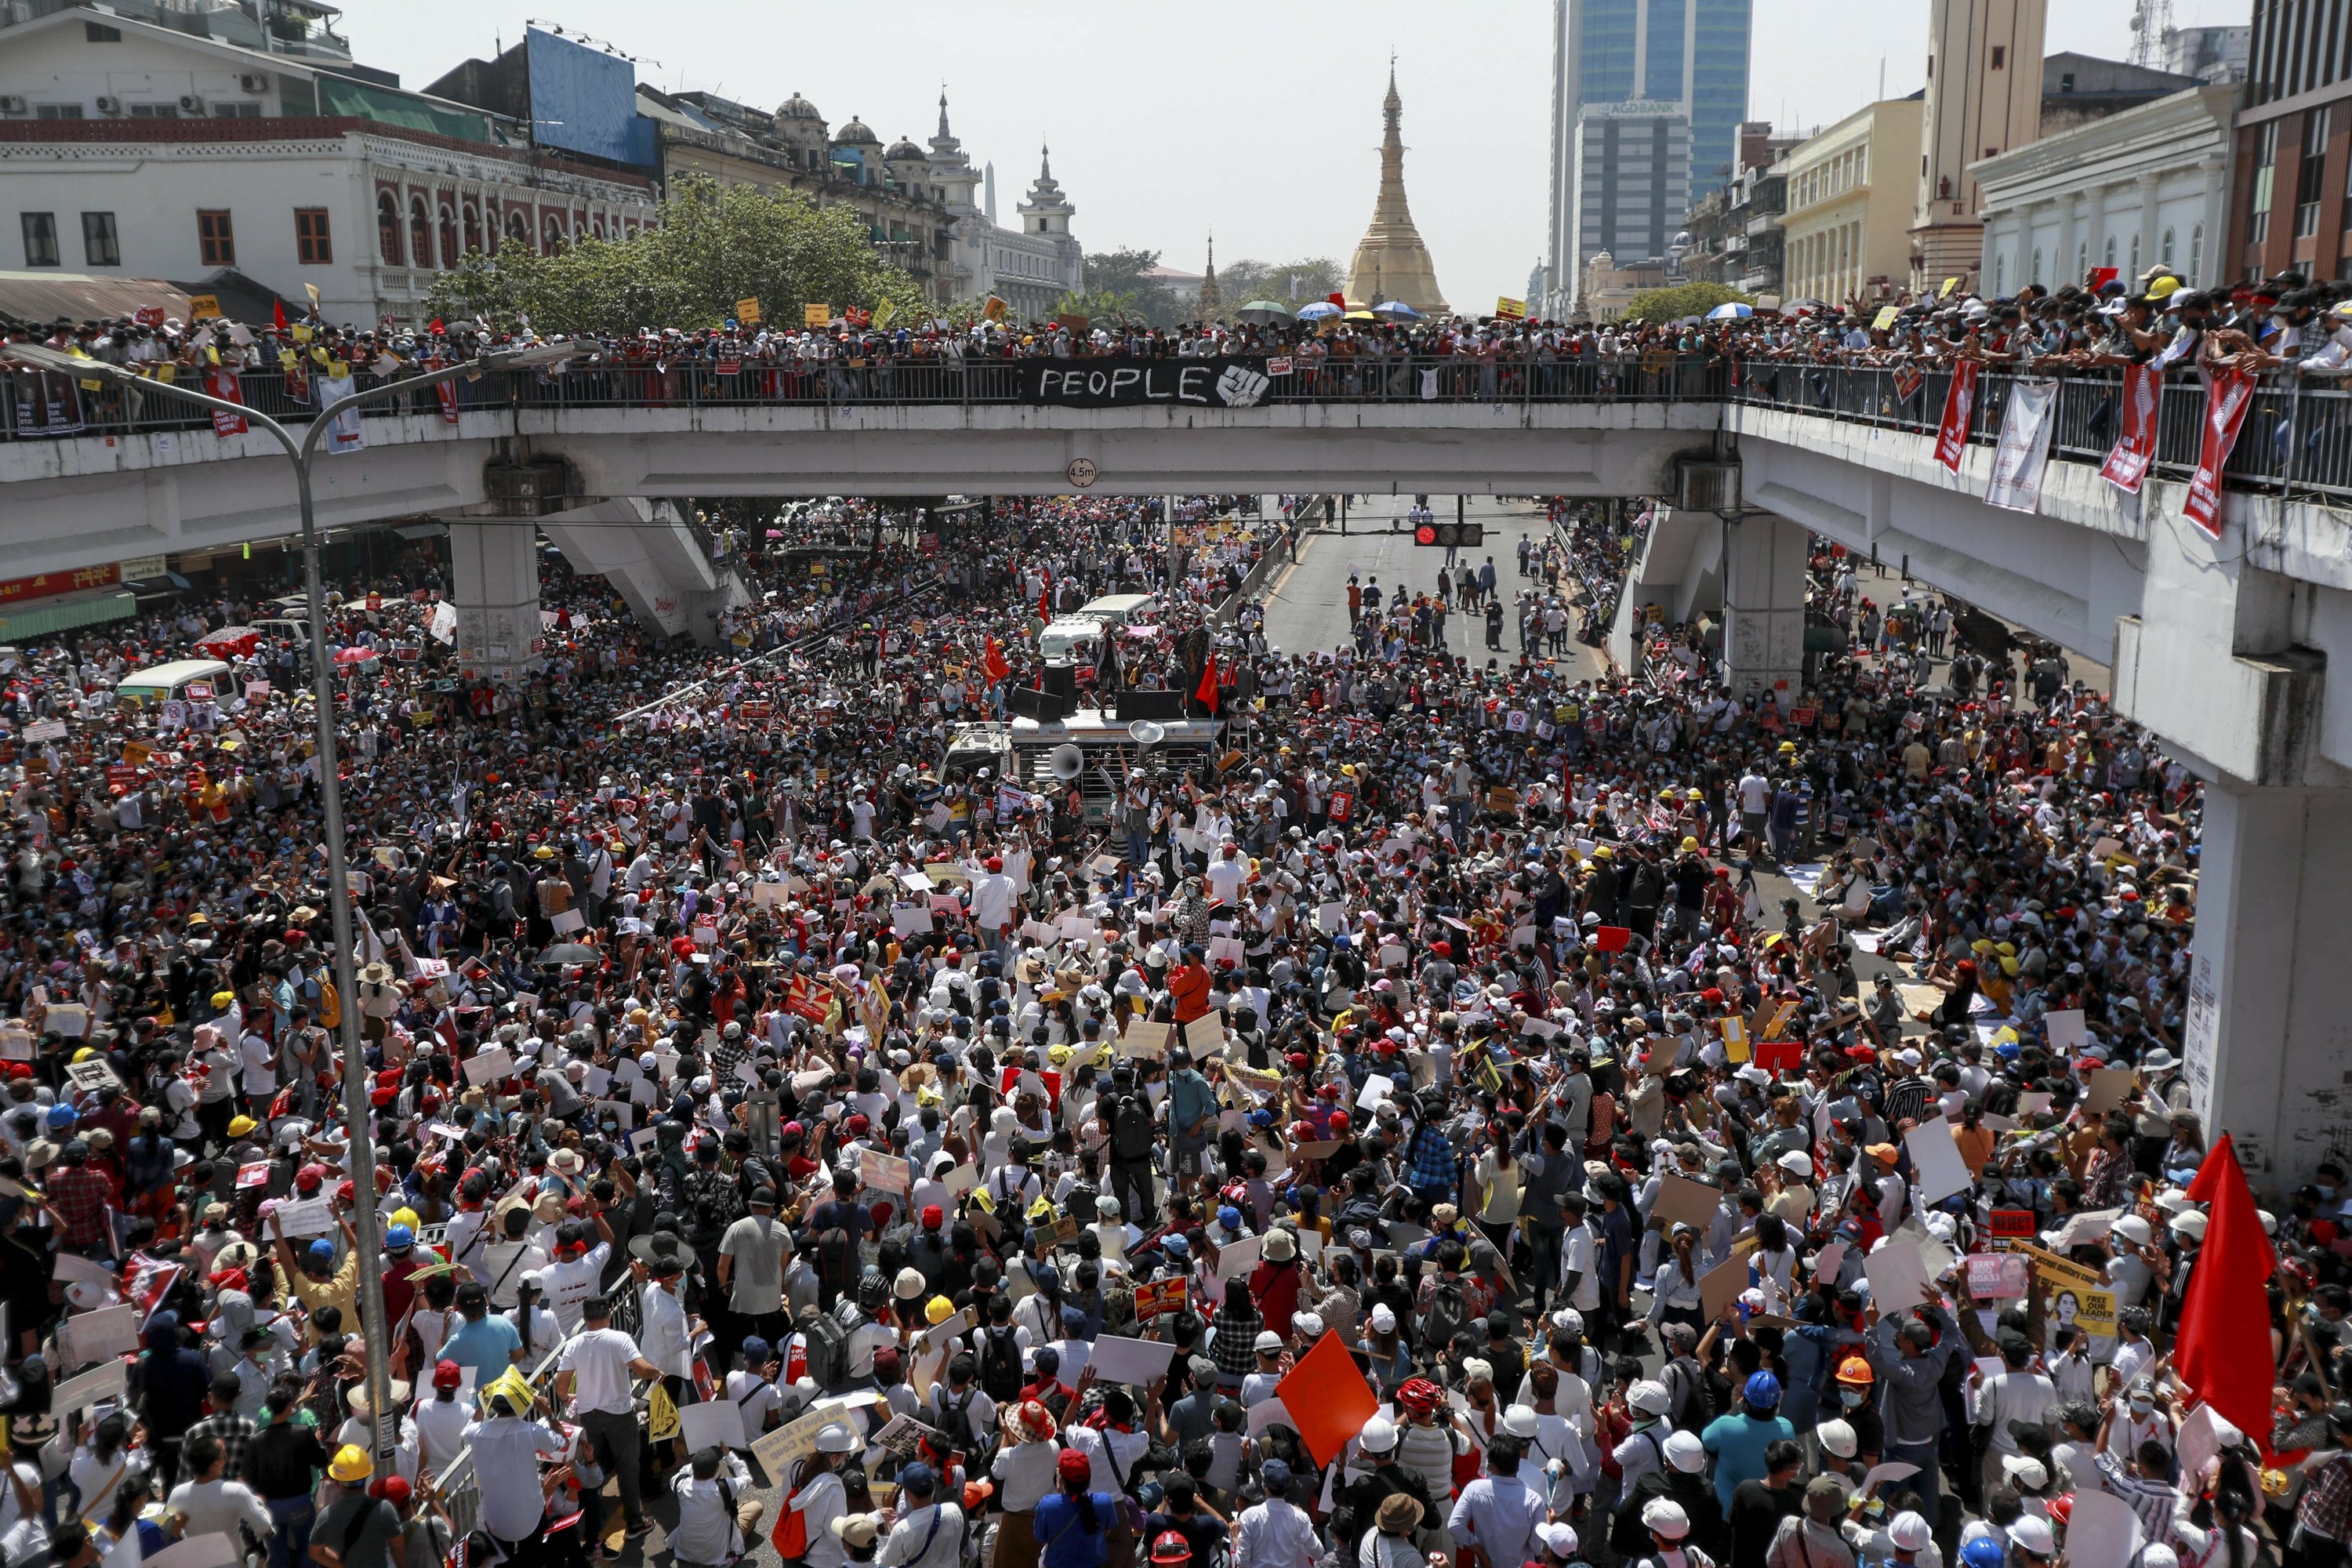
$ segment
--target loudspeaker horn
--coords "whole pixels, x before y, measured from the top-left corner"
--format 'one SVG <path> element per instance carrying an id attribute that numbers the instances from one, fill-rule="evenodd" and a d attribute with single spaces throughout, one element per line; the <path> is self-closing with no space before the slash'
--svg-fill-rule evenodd
<path id="1" fill-rule="evenodd" d="M 1149 720 L 1136 720 L 1128 726 L 1128 734 L 1140 747 L 1149 747 L 1161 742 L 1165 739 L 1166 731 L 1163 725 Z"/>
<path id="2" fill-rule="evenodd" d="M 1083 752 L 1077 745 L 1066 742 L 1055 748 L 1048 755 L 1048 764 L 1055 778 L 1064 781 L 1076 779 L 1084 769 Z"/>

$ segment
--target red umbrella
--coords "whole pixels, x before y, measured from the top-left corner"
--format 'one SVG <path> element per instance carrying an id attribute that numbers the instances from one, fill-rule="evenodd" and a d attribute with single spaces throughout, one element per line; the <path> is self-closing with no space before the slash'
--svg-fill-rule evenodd
<path id="1" fill-rule="evenodd" d="M 339 649 L 334 656 L 334 662 L 341 667 L 353 667 L 374 660 L 379 657 L 378 649 L 358 645 Z"/>

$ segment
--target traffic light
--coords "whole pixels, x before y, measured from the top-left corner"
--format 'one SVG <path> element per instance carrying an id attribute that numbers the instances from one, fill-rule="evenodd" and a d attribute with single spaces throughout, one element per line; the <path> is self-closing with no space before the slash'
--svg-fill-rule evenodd
<path id="1" fill-rule="evenodd" d="M 1416 527 L 1413 536 L 1416 546 L 1474 548 L 1483 545 L 1484 525 L 1472 522 L 1424 522 Z"/>

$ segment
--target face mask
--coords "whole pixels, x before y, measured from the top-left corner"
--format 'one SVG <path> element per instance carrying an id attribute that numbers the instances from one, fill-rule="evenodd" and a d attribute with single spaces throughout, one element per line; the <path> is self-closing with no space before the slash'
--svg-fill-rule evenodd
<path id="1" fill-rule="evenodd" d="M 1863 1393 L 1848 1390 L 1840 1390 L 1840 1403 L 1847 1408 L 1858 1407 L 1864 1402 L 1865 1396 Z"/>
<path id="2" fill-rule="evenodd" d="M 2323 1199 L 2332 1199 L 2336 1195 L 2337 1188 L 2331 1184 L 2318 1185 L 2316 1191 Z"/>

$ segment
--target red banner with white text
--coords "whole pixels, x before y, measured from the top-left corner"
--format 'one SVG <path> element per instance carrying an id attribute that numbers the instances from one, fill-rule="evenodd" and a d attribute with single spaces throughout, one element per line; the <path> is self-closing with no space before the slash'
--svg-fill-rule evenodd
<path id="1" fill-rule="evenodd" d="M 1979 368 L 1976 361 L 1960 361 L 1954 367 L 1952 379 L 1946 399 L 1935 448 L 1936 460 L 1957 476 L 1967 448 Z"/>
<path id="2" fill-rule="evenodd" d="M 2158 437 L 2158 412 L 2164 367 L 2151 363 L 2126 366 L 2122 384 L 2119 436 L 2099 471 L 2101 478 L 2128 494 L 2137 494 L 2155 455 Z"/>
<path id="3" fill-rule="evenodd" d="M 242 404 L 238 379 L 235 371 L 227 367 L 215 365 L 205 372 L 205 390 L 210 395 L 225 401 Z M 224 438 L 247 433 L 250 426 L 244 416 L 215 408 L 211 412 L 216 437 Z"/>
<path id="4" fill-rule="evenodd" d="M 2248 373 L 2225 368 L 2210 374 L 2208 402 L 2202 425 L 2199 465 L 2188 487 L 2183 515 L 2210 536 L 2218 540 L 2223 531 L 2221 519 L 2221 477 L 2252 405 L 2257 377 Z"/>

